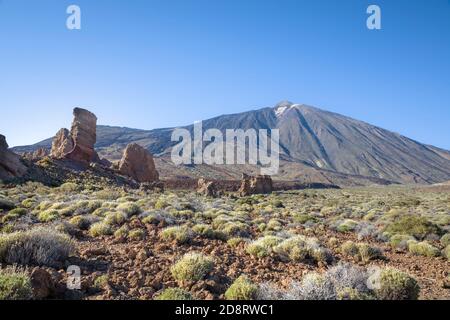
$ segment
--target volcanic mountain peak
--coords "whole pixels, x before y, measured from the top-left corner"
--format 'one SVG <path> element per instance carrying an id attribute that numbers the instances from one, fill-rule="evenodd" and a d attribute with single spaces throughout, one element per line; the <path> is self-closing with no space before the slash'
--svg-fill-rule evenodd
<path id="1" fill-rule="evenodd" d="M 302 179 L 306 175 L 332 180 L 345 175 L 405 183 L 437 183 L 450 180 L 450 152 L 436 147 L 425 145 L 396 133 L 338 114 L 307 105 L 293 103 L 289 101 L 283 101 L 271 108 L 267 108 L 228 115 L 224 115 L 203 121 L 203 131 L 214 127 L 224 132 L 227 129 L 280 129 L 281 170 L 278 179 L 293 180 Z M 170 166 L 170 162 L 167 158 L 173 145 L 171 138 L 172 128 L 149 130 L 142 130 L 114 127 L 98 126 L 96 150 L 103 157 L 113 160 L 119 159 L 126 145 L 133 142 L 137 143 L 148 149 L 151 153 L 164 160 L 164 165 Z M 200 166 L 189 168 L 170 168 L 170 172 L 179 175 L 214 175 L 219 178 L 228 177 L 239 177 L 242 171 L 239 167 L 227 166 L 208 167 L 206 174 Z M 33 151 L 40 147 L 50 148 L 51 139 L 32 146 L 15 148 L 16 152 Z M 192 131 L 193 125 L 184 127 Z M 162 163 L 156 158 L 156 165 Z"/>

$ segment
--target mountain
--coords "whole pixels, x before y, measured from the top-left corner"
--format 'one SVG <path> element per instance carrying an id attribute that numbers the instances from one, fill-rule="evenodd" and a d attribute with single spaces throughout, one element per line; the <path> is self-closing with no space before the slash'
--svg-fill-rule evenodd
<path id="1" fill-rule="evenodd" d="M 223 132 L 227 129 L 279 129 L 281 161 L 278 179 L 336 183 L 338 181 L 344 184 L 399 183 L 416 183 L 431 184 L 450 180 L 450 152 L 433 146 L 425 145 L 396 133 L 341 115 L 305 105 L 295 104 L 286 101 L 280 103 L 274 107 L 230 115 L 224 115 L 203 121 L 203 129 L 217 128 Z M 200 176 L 204 175 L 216 178 L 237 178 L 243 170 L 253 172 L 257 169 L 250 166 L 186 166 L 174 168 L 170 161 L 169 154 L 174 143 L 170 141 L 173 128 L 146 130 L 104 126 L 98 126 L 96 148 L 100 155 L 111 160 L 119 159 L 123 150 L 128 143 L 135 142 L 141 144 L 157 156 L 157 165 L 161 171 L 170 172 L 169 177 Z M 34 145 L 14 148 L 16 152 L 32 151 L 40 147 L 51 148 L 51 138 Z M 192 132 L 193 125 L 184 127 Z"/>

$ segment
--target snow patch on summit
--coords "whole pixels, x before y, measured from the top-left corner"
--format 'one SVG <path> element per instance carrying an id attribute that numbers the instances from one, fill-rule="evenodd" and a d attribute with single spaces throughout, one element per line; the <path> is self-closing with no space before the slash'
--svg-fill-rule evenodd
<path id="1" fill-rule="evenodd" d="M 301 106 L 298 104 L 294 104 L 290 106 L 281 106 L 275 109 L 275 114 L 277 118 L 281 117 L 286 111 L 298 107 L 296 106 Z"/>

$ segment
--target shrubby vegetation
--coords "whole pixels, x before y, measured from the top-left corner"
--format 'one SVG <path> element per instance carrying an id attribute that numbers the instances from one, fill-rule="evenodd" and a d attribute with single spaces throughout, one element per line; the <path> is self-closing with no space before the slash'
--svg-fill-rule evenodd
<path id="1" fill-rule="evenodd" d="M 28 300 L 33 298 L 33 294 L 30 277 L 25 271 L 16 268 L 10 267 L 5 269 L 0 269 L 0 300 Z"/>
<path id="2" fill-rule="evenodd" d="M 176 280 L 181 281 L 198 281 L 204 279 L 207 275 L 214 267 L 214 262 L 212 258 L 199 253 L 188 253 L 181 258 L 176 264 L 171 267 L 171 271 L 172 275 Z"/>
<path id="3" fill-rule="evenodd" d="M 418 284 L 412 276 L 397 270 L 383 267 L 377 271 L 360 267 L 369 265 L 388 266 L 393 255 L 403 255 L 405 261 L 426 261 L 433 265 L 445 263 L 450 257 L 450 196 L 436 192 L 422 192 L 404 187 L 358 188 L 339 190 L 303 190 L 245 197 L 226 196 L 213 199 L 185 191 L 167 191 L 163 194 L 132 189 L 102 188 L 92 185 L 69 182 L 54 188 L 35 183 L 27 183 L 11 188 L 0 189 L 0 261 L 3 265 L 42 266 L 59 268 L 85 244 L 112 245 L 115 249 L 105 260 L 109 260 L 118 248 L 137 248 L 123 254 L 122 260 L 129 260 L 130 269 L 144 261 L 164 261 L 161 265 L 145 267 L 160 274 L 161 284 L 154 284 L 151 276 L 126 280 L 130 283 L 145 284 L 146 297 L 158 299 L 191 299 L 198 296 L 198 291 L 210 290 L 214 298 L 241 299 L 330 299 L 350 300 L 371 299 L 416 299 L 419 293 Z M 279 270 L 286 266 L 286 274 L 292 273 L 298 281 L 292 281 L 286 288 L 285 275 L 272 277 L 284 283 L 257 283 L 263 269 L 254 269 L 258 276 L 238 268 L 249 265 L 260 267 L 272 263 Z M 102 285 L 113 279 L 101 274 L 92 277 L 92 285 L 103 292 L 114 292 L 112 288 Z M 299 277 L 298 271 L 305 268 L 316 271 Z M 18 270 L 24 285 L 28 273 Z M 177 254 L 199 250 L 209 255 L 194 252 L 188 253 L 178 259 Z M 102 262 L 94 257 L 82 255 L 83 259 Z M 136 257 L 142 247 L 149 252 Z M 170 288 L 176 281 L 181 288 Z M 222 260 L 234 266 L 223 265 Z M 243 271 L 248 275 L 239 277 Z"/>
<path id="4" fill-rule="evenodd" d="M 54 266 L 58 266 L 74 252 L 74 245 L 72 240 L 67 236 L 51 229 L 38 227 L 27 231 L 21 231 L 13 233 L 0 235 L 0 262 L 11 264 L 31 265 Z"/>

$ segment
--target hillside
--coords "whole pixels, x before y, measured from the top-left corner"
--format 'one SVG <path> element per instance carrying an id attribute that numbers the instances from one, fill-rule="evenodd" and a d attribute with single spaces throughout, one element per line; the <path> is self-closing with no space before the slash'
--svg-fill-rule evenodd
<path id="1" fill-rule="evenodd" d="M 423 144 L 393 132 L 344 116 L 309 106 L 283 102 L 273 108 L 269 108 L 229 115 L 224 115 L 203 121 L 203 129 L 218 128 L 223 132 L 227 129 L 263 129 L 280 128 L 281 170 L 276 179 L 291 180 L 303 180 L 307 182 L 334 182 L 338 180 L 352 181 L 363 180 L 355 184 L 385 183 L 390 182 L 432 184 L 450 180 L 450 152 L 439 148 Z M 149 130 L 142 130 L 120 127 L 98 126 L 96 148 L 100 155 L 111 160 L 119 159 L 123 150 L 128 143 L 135 142 L 144 146 L 156 156 L 157 167 L 162 169 L 162 177 L 208 176 L 216 178 L 237 178 L 243 170 L 252 171 L 257 170 L 248 166 L 186 166 L 174 168 L 168 156 L 173 145 L 170 139 L 172 128 Z M 34 145 L 14 148 L 16 152 L 32 151 L 40 147 L 51 148 L 51 138 Z M 193 131 L 193 126 L 185 126 L 189 130 Z"/>

